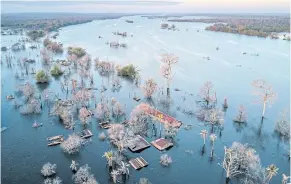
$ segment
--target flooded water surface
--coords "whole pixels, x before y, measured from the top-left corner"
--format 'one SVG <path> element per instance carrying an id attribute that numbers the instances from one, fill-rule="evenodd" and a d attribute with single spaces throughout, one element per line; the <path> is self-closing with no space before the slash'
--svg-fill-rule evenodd
<path id="1" fill-rule="evenodd" d="M 167 52 L 173 53 L 179 57 L 179 62 L 173 67 L 174 77 L 171 83 L 171 95 L 172 103 L 169 109 L 162 108 L 156 101 L 157 96 L 153 96 L 153 103 L 159 109 L 192 126 L 192 130 L 186 130 L 183 125 L 176 136 L 174 148 L 161 152 L 152 146 L 140 153 L 124 152 L 130 158 L 141 156 L 148 162 L 149 166 L 138 171 L 130 167 L 130 176 L 126 183 L 132 184 L 137 182 L 140 178 L 145 177 L 154 184 L 220 184 L 225 183 L 225 173 L 221 165 L 224 154 L 224 146 L 230 147 L 233 141 L 247 143 L 255 149 L 259 155 L 263 166 L 274 164 L 279 168 L 278 174 L 272 179 L 272 183 L 280 183 L 282 174 L 290 174 L 289 163 L 285 147 L 289 147 L 289 143 L 283 142 L 274 132 L 275 123 L 281 111 L 289 108 L 290 100 L 290 42 L 281 40 L 275 40 L 231 34 L 205 31 L 206 23 L 175 23 L 179 31 L 160 29 L 161 19 L 149 19 L 139 16 L 133 16 L 112 20 L 98 20 L 84 24 L 65 27 L 60 30 L 56 41 L 62 42 L 65 48 L 69 46 L 81 46 L 94 58 L 98 57 L 102 60 L 109 60 L 121 65 L 130 64 L 136 65 L 140 71 L 141 83 L 150 78 L 154 78 L 161 89 L 165 91 L 166 81 L 160 74 L 161 54 Z M 48 162 L 57 164 L 57 175 L 66 183 L 72 183 L 72 173 L 69 167 L 72 160 L 76 160 L 80 165 L 88 164 L 100 184 L 112 183 L 105 160 L 102 156 L 104 152 L 114 148 L 106 141 L 102 142 L 98 138 L 99 132 L 107 132 L 100 128 L 94 118 L 89 126 L 93 133 L 92 141 L 77 154 L 72 156 L 63 153 L 59 146 L 47 147 L 46 137 L 61 134 L 68 136 L 73 130 L 68 130 L 54 117 L 48 115 L 48 109 L 45 105 L 41 114 L 28 116 L 21 115 L 6 98 L 6 95 L 14 94 L 18 84 L 27 81 L 35 82 L 34 76 L 30 75 L 22 82 L 17 81 L 14 76 L 17 71 L 16 58 L 27 57 L 37 58 L 36 67 L 42 67 L 39 56 L 39 50 L 28 50 L 15 53 L 14 67 L 7 69 L 2 52 L 2 94 L 1 99 L 2 127 L 8 127 L 2 134 L 2 183 L 9 184 L 32 184 L 42 183 L 44 179 L 40 172 L 42 165 Z M 212 81 L 217 94 L 218 101 L 217 105 L 219 108 L 227 96 L 229 107 L 225 113 L 223 129 L 215 130 L 218 138 L 215 144 L 215 157 L 213 161 L 209 159 L 211 148 L 210 139 L 206 138 L 206 150 L 203 156 L 200 152 L 203 140 L 198 133 L 204 128 L 210 132 L 211 127 L 197 120 L 197 118 L 183 113 L 184 109 L 195 110 L 200 88 L 207 81 Z M 114 96 L 121 104 L 126 105 L 126 117 L 129 118 L 131 110 L 141 102 L 147 102 L 142 96 L 141 90 L 128 80 L 122 79 L 122 87 L 119 92 L 110 90 L 110 78 L 100 76 L 95 70 L 94 74 L 95 87 L 100 88 L 101 84 L 108 85 L 108 89 L 104 94 L 110 98 Z M 266 108 L 266 119 L 261 123 L 262 104 L 254 104 L 257 97 L 253 95 L 252 80 L 263 79 L 272 85 L 278 94 L 274 104 Z M 58 79 L 52 78 L 50 83 L 46 86 L 39 85 L 35 88 L 40 92 L 45 88 L 49 88 L 62 99 L 67 95 L 60 90 L 60 83 L 64 78 Z M 232 121 L 240 104 L 245 106 L 248 118 L 246 125 L 238 125 Z M 170 167 L 163 167 L 159 162 L 162 153 L 171 155 L 173 162 Z M 2 45 L 8 46 L 17 42 L 20 36 L 2 36 Z M 127 48 L 112 49 L 105 42 L 116 41 L 127 44 Z M 127 32 L 129 36 L 123 38 L 111 33 L 116 31 Z M 31 127 L 35 120 L 43 123 L 43 127 L 36 129 Z M 145 139 L 149 142 L 157 138 L 150 134 Z M 142 98 L 140 102 L 132 100 L 134 94 Z M 81 124 L 77 124 L 76 131 L 82 130 Z M 100 93 L 97 89 L 96 95 L 98 100 Z M 129 18 L 135 23 L 126 23 Z M 56 56 L 63 59 L 67 56 Z M 181 91 L 174 91 L 175 87 Z"/>

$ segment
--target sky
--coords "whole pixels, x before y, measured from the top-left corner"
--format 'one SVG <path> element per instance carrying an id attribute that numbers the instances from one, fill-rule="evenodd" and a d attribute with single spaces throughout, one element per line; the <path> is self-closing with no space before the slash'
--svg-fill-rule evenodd
<path id="1" fill-rule="evenodd" d="M 61 1 L 53 0 L 49 1 L 41 0 L 28 1 L 22 0 L 17 1 L 7 0 L 1 0 L 1 13 L 39 12 L 63 12 L 86 13 L 290 13 L 290 0 L 99 0 L 77 1 Z"/>

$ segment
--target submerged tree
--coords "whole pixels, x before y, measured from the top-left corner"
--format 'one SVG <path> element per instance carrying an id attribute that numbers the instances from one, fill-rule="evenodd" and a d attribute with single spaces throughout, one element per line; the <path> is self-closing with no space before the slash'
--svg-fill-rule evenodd
<path id="1" fill-rule="evenodd" d="M 82 89 L 78 91 L 73 95 L 73 100 L 79 103 L 83 106 L 85 106 L 87 102 L 88 103 L 89 102 L 92 95 L 90 91 L 87 89 Z"/>
<path id="2" fill-rule="evenodd" d="M 178 57 L 173 55 L 172 53 L 164 53 L 166 54 L 162 54 L 162 57 L 161 62 L 162 60 L 161 71 L 162 75 L 167 81 L 167 95 L 171 94 L 170 93 L 170 83 L 173 78 L 173 70 L 172 72 L 173 65 L 177 63 L 178 61 Z"/>
<path id="3" fill-rule="evenodd" d="M 113 115 L 117 117 L 118 118 L 123 115 L 124 115 L 124 112 L 123 107 L 117 100 L 113 105 Z"/>
<path id="4" fill-rule="evenodd" d="M 282 174 L 282 184 L 287 184 L 288 180 L 289 178 L 290 180 L 290 176 L 286 176 L 285 174 Z"/>
<path id="5" fill-rule="evenodd" d="M 73 175 L 72 179 L 73 179 L 75 184 L 98 184 L 98 183 L 95 178 L 93 174 L 91 174 L 91 169 L 87 164 L 79 168 L 77 172 Z"/>
<path id="6" fill-rule="evenodd" d="M 172 159 L 168 154 L 164 154 L 160 156 L 160 163 L 164 166 L 168 166 L 172 163 Z"/>
<path id="7" fill-rule="evenodd" d="M 214 87 L 211 81 L 206 81 L 208 82 L 205 82 L 203 86 L 200 90 L 199 95 L 202 100 L 202 102 L 205 102 L 206 103 L 206 107 L 208 107 L 208 105 L 212 103 L 216 103 L 217 99 L 216 98 L 216 90 L 215 92 Z"/>
<path id="8" fill-rule="evenodd" d="M 119 173 L 125 176 L 125 177 L 129 175 L 129 169 L 130 165 L 123 161 L 121 161 L 120 167 L 118 169 Z"/>
<path id="9" fill-rule="evenodd" d="M 37 72 L 35 76 L 36 78 L 37 83 L 45 83 L 49 82 L 49 77 L 47 73 L 43 70 L 41 70 Z"/>
<path id="10" fill-rule="evenodd" d="M 218 137 L 214 134 L 212 134 L 209 136 L 211 141 L 212 146 L 211 153 L 211 159 L 213 157 L 214 149 L 214 143 L 217 138 Z"/>
<path id="11" fill-rule="evenodd" d="M 176 137 L 178 130 L 178 128 L 176 128 L 167 124 L 166 123 L 164 131 L 165 137 L 166 138 L 168 138 L 172 140 Z"/>
<path id="12" fill-rule="evenodd" d="M 69 154 L 73 154 L 79 152 L 83 142 L 85 141 L 79 136 L 75 134 L 71 134 L 73 135 L 69 135 L 69 136 L 65 141 L 61 143 L 61 147 L 63 150 L 65 152 Z"/>
<path id="13" fill-rule="evenodd" d="M 91 113 L 87 110 L 88 109 L 84 107 L 80 109 L 79 112 L 79 118 L 83 125 L 86 125 L 88 122 L 91 116 Z"/>
<path id="14" fill-rule="evenodd" d="M 236 117 L 234 118 L 234 122 L 242 123 L 246 122 L 247 118 L 247 113 L 246 115 L 245 109 L 243 105 L 240 105 L 238 109 L 238 113 Z"/>
<path id="15" fill-rule="evenodd" d="M 108 130 L 108 135 L 112 143 L 118 147 L 119 152 L 122 152 L 128 145 L 127 133 L 125 128 L 124 125 L 120 124 L 112 124 L 110 128 Z"/>
<path id="16" fill-rule="evenodd" d="M 28 100 L 32 98 L 35 92 L 35 90 L 34 86 L 29 83 L 25 83 L 24 85 L 19 88 L 19 89 L 22 93 Z"/>
<path id="17" fill-rule="evenodd" d="M 62 184 L 63 183 L 61 179 L 59 178 L 61 177 L 56 176 L 58 177 L 52 178 L 54 179 L 50 178 L 46 178 L 44 181 L 44 184 Z"/>
<path id="18" fill-rule="evenodd" d="M 224 159 L 222 165 L 226 173 L 226 183 L 229 183 L 230 180 L 236 177 L 240 179 L 244 183 L 252 183 L 250 184 L 259 183 L 265 183 L 265 172 L 263 168 L 261 166 L 259 156 L 257 155 L 255 150 L 251 148 L 246 145 L 241 144 L 237 142 L 234 142 L 230 148 L 224 148 L 225 150 Z"/>
<path id="19" fill-rule="evenodd" d="M 72 161 L 72 162 L 70 166 L 71 170 L 74 172 L 75 172 L 79 169 L 77 169 L 78 165 L 78 163 L 73 160 Z"/>
<path id="20" fill-rule="evenodd" d="M 52 164 L 49 162 L 45 164 L 44 164 L 41 170 L 42 175 L 46 177 L 49 177 L 55 174 L 56 174 L 56 170 L 57 166 L 56 164 Z"/>
<path id="21" fill-rule="evenodd" d="M 205 141 L 208 133 L 207 130 L 202 130 L 201 129 L 200 134 L 203 139 L 204 143 L 205 146 Z"/>
<path id="22" fill-rule="evenodd" d="M 98 119 L 103 120 L 108 120 L 110 116 L 110 112 L 109 108 L 107 104 L 103 102 L 99 103 L 98 102 L 96 109 L 96 115 Z"/>
<path id="23" fill-rule="evenodd" d="M 271 165 L 270 165 L 266 168 L 267 176 L 268 183 L 270 183 L 270 182 L 272 178 L 272 177 L 277 175 L 277 171 L 280 169 L 278 168 L 273 164 Z"/>
<path id="24" fill-rule="evenodd" d="M 129 123 L 128 123 L 130 127 L 129 127 L 135 135 L 136 134 L 143 134 L 143 135 L 147 133 L 148 124 L 147 121 L 148 117 L 147 112 L 146 114 L 148 108 L 150 107 L 149 105 L 145 103 L 141 103 L 132 110 L 130 117 Z"/>
<path id="25" fill-rule="evenodd" d="M 140 178 L 139 183 L 137 184 L 153 184 L 146 178 Z"/>
<path id="26" fill-rule="evenodd" d="M 255 102 L 258 103 L 263 103 L 262 118 L 263 119 L 265 115 L 265 112 L 267 104 L 272 104 L 274 101 L 276 97 L 276 94 L 274 90 L 273 92 L 272 86 L 267 83 L 266 81 L 262 80 L 254 80 L 252 84 L 255 89 L 254 94 L 255 95 L 259 97 L 259 99 Z"/>
<path id="27" fill-rule="evenodd" d="M 40 51 L 40 53 L 42 60 L 45 65 L 50 65 L 52 60 L 52 58 L 50 54 L 47 50 L 48 49 L 44 49 Z"/>
<path id="28" fill-rule="evenodd" d="M 107 161 L 108 166 L 111 167 L 112 167 L 113 161 L 113 151 L 107 151 L 107 153 L 106 151 L 102 157 L 105 157 Z"/>
<path id="29" fill-rule="evenodd" d="M 288 117 L 288 113 L 287 110 L 284 110 L 284 111 L 280 113 L 280 117 L 279 120 L 276 121 L 275 126 L 275 130 L 283 139 L 284 137 L 289 138 L 290 136 L 290 122 Z"/>
<path id="30" fill-rule="evenodd" d="M 142 87 L 142 91 L 143 91 L 145 97 L 147 98 L 151 98 L 153 94 L 157 89 L 157 83 L 153 80 L 155 79 L 148 79 Z"/>
<path id="31" fill-rule="evenodd" d="M 117 183 L 117 178 L 120 173 L 118 173 L 120 172 L 116 170 L 112 170 L 111 174 L 110 172 L 111 178 L 112 176 L 113 183 Z"/>

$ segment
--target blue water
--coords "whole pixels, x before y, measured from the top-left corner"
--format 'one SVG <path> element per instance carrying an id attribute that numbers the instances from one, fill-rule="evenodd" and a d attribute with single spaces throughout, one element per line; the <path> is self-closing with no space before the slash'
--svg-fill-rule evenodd
<path id="1" fill-rule="evenodd" d="M 284 146 L 289 146 L 288 142 L 283 144 L 274 134 L 274 127 L 280 111 L 290 106 L 290 42 L 225 33 L 211 32 L 203 30 L 207 24 L 201 23 L 174 23 L 180 31 L 160 30 L 161 19 L 150 19 L 134 16 L 111 20 L 104 20 L 62 28 L 57 39 L 66 46 L 82 46 L 94 58 L 107 59 L 122 65 L 130 63 L 137 65 L 140 70 L 142 82 L 150 77 L 156 79 L 160 88 L 165 88 L 167 82 L 160 76 L 160 55 L 165 52 L 171 52 L 179 57 L 179 61 L 174 67 L 175 76 L 171 84 L 171 97 L 173 101 L 169 113 L 186 124 L 193 124 L 192 130 L 188 131 L 181 127 L 178 133 L 175 146 L 166 152 L 172 157 L 174 163 L 168 168 L 162 167 L 159 162 L 159 158 L 162 153 L 152 147 L 140 153 L 132 153 L 128 151 L 125 153 L 129 158 L 141 156 L 149 163 L 148 167 L 138 171 L 131 168 L 128 183 L 134 183 L 142 177 L 146 177 L 154 184 L 185 184 L 200 184 L 204 183 L 219 184 L 225 182 L 225 174 L 220 164 L 224 153 L 223 146 L 230 146 L 235 141 L 249 144 L 255 148 L 260 157 L 263 167 L 274 163 L 279 169 L 278 174 L 272 179 L 272 183 L 280 183 L 282 174 L 290 173 L 289 163 L 285 153 Z M 6 101 L 6 95 L 13 94 L 18 84 L 27 81 L 35 82 L 34 76 L 30 76 L 21 82 L 14 79 L 14 74 L 17 69 L 16 59 L 25 56 L 29 56 L 28 52 L 15 53 L 14 65 L 11 69 L 7 68 L 4 59 L 1 70 L 2 90 L 1 101 L 2 127 L 9 127 L 2 134 L 2 183 L 13 184 L 24 183 L 22 184 L 40 183 L 44 180 L 39 171 L 44 163 L 49 162 L 57 164 L 57 175 L 66 183 L 72 183 L 70 165 L 72 158 L 82 165 L 89 164 L 97 180 L 102 184 L 111 183 L 106 166 L 106 161 L 102 156 L 104 152 L 112 149 L 107 141 L 103 142 L 99 141 L 98 134 L 103 131 L 97 125 L 94 119 L 89 127 L 94 133 L 91 143 L 74 156 L 69 156 L 63 153 L 59 147 L 47 147 L 46 137 L 59 134 L 69 135 L 73 131 L 65 129 L 54 117 L 48 117 L 46 106 L 41 115 L 26 116 L 20 115 L 19 111 L 13 108 L 11 101 Z M 195 101 L 200 88 L 204 82 L 208 80 L 212 81 L 217 92 L 218 105 L 222 104 L 224 97 L 228 98 L 229 105 L 225 117 L 224 128 L 221 135 L 215 143 L 215 150 L 216 158 L 210 163 L 209 158 L 211 146 L 207 138 L 206 153 L 202 156 L 199 151 L 203 143 L 199 133 L 201 129 L 207 129 L 210 133 L 210 127 L 206 127 L 194 117 L 188 116 L 176 110 L 177 105 L 183 108 L 195 108 Z M 253 103 L 256 98 L 252 93 L 251 82 L 256 79 L 263 79 L 269 82 L 277 92 L 278 97 L 273 105 L 266 110 L 266 118 L 260 128 L 260 118 L 262 105 Z M 110 98 L 115 97 L 120 103 L 125 104 L 128 119 L 131 111 L 138 103 L 132 100 L 133 92 L 142 97 L 140 90 L 127 80 L 122 80 L 122 89 L 118 92 L 107 90 L 105 94 Z M 240 103 L 246 107 L 248 115 L 248 121 L 246 127 L 237 128 L 232 120 Z M 52 79 L 48 87 L 62 97 L 66 95 L 60 91 L 59 83 L 62 79 Z M 127 49 L 113 49 L 106 45 L 106 41 L 119 41 L 128 45 Z M 16 42 L 19 36 L 2 36 L 2 46 L 9 46 Z M 111 34 L 115 31 L 127 32 L 134 35 L 124 38 Z M 94 71 L 95 86 L 100 87 L 102 80 L 98 73 Z M 45 125 L 36 130 L 31 127 L 35 119 Z M 35 58 L 39 51 L 28 50 L 31 58 Z M 103 82 L 109 85 L 110 79 L 103 78 Z M 125 23 L 127 19 L 134 20 L 133 24 Z M 35 67 L 42 67 L 39 58 Z M 186 154 L 186 150 L 193 150 L 193 155 Z M 181 96 L 186 96 L 186 101 L 182 103 Z M 183 91 L 175 92 L 173 88 L 178 88 Z M 37 90 L 42 91 L 43 87 L 37 86 Z M 250 56 L 254 53 L 259 53 L 259 56 Z M 210 60 L 203 59 L 204 56 L 209 56 Z M 81 124 L 75 129 L 82 130 Z M 155 138 L 147 137 L 148 142 Z M 2 58 L 8 53 L 2 52 Z M 96 97 L 101 92 L 96 91 Z M 259 128 L 262 133 L 258 135 Z M 193 92 L 193 96 L 187 95 Z M 220 50 L 216 51 L 218 45 Z M 57 56 L 61 58 L 66 56 Z"/>

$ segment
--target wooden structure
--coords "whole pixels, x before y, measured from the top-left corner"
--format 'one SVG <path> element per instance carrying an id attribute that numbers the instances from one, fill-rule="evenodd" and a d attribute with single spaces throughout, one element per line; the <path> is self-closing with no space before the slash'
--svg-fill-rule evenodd
<path id="1" fill-rule="evenodd" d="M 151 142 L 151 144 L 159 150 L 161 151 L 168 148 L 173 146 L 173 143 L 166 139 L 162 138 L 158 139 L 154 141 Z"/>
<path id="2" fill-rule="evenodd" d="M 128 147 L 130 151 L 135 152 L 141 151 L 151 146 L 150 145 L 144 138 L 143 138 L 139 135 L 138 135 L 135 137 L 131 140 L 129 140 L 133 142 L 133 144 L 130 144 L 132 145 Z"/>
<path id="3" fill-rule="evenodd" d="M 137 170 L 142 168 L 148 166 L 148 163 L 141 157 L 140 157 L 133 159 L 129 160 L 129 162 L 133 168 Z"/>
<path id="4" fill-rule="evenodd" d="M 100 127 L 106 129 L 111 128 L 111 123 L 110 125 L 109 121 L 105 121 L 107 122 L 103 122 L 99 123 Z"/>
<path id="5" fill-rule="evenodd" d="M 146 109 L 146 113 L 150 116 L 154 118 L 159 120 L 161 122 L 173 127 L 178 128 L 182 125 L 182 122 L 162 112 L 151 107 L 150 107 Z"/>
<path id="6" fill-rule="evenodd" d="M 88 138 L 94 135 L 93 134 L 89 129 L 85 129 L 87 130 L 83 130 L 81 133 L 80 137 L 83 138 Z"/>

